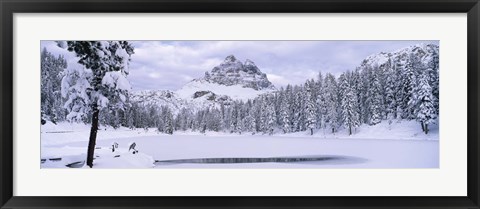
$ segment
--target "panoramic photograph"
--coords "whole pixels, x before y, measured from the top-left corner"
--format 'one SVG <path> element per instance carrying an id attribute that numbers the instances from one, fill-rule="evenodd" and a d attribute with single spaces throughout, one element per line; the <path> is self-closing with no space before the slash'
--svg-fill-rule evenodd
<path id="1" fill-rule="evenodd" d="M 161 41 L 116 40 L 98 41 L 54 40 L 40 42 L 41 100 L 40 169 L 114 169 L 118 168 L 127 169 L 207 169 L 336 169 L 340 168 L 383 169 L 439 168 L 439 40 L 408 41 Z"/>

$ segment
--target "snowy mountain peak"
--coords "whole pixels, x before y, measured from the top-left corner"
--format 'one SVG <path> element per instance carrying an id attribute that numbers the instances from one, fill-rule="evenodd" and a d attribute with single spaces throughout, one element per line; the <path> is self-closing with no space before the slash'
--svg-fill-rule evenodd
<path id="1" fill-rule="evenodd" d="M 238 85 L 244 88 L 251 88 L 255 90 L 260 90 L 267 89 L 274 90 L 275 88 L 271 82 L 268 79 L 265 73 L 262 73 L 260 69 L 257 67 L 253 61 L 247 59 L 244 64 L 238 60 L 232 55 L 228 55 L 225 59 L 220 65 L 214 67 L 210 72 L 206 72 L 204 78 L 196 80 L 197 81 L 201 80 L 206 81 L 212 83 L 228 86 Z"/>
<path id="2" fill-rule="evenodd" d="M 232 63 L 237 61 L 237 60 L 234 55 L 230 55 L 225 58 L 224 63 Z"/>
<path id="3" fill-rule="evenodd" d="M 186 100 L 190 100 L 196 103 L 201 103 L 205 104 L 209 103 L 227 103 L 233 100 L 242 100 L 253 99 L 259 95 L 277 90 L 268 79 L 266 74 L 261 72 L 254 62 L 248 59 L 243 63 L 237 59 L 234 55 L 227 56 L 223 62 L 216 66 L 210 71 L 206 72 L 203 78 L 196 79 L 186 84 L 175 93 L 180 97 Z"/>
<path id="4" fill-rule="evenodd" d="M 246 66 L 255 66 L 256 67 L 255 63 L 252 61 L 248 59 L 247 58 L 244 64 Z"/>

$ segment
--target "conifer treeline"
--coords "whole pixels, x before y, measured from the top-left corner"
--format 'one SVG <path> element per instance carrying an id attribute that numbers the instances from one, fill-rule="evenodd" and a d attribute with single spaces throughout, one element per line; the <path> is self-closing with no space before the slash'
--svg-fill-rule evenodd
<path id="1" fill-rule="evenodd" d="M 61 82 L 63 74 L 63 70 L 67 67 L 67 63 L 64 57 L 60 55 L 56 57 L 44 48 L 41 52 L 41 109 L 42 125 L 48 120 L 53 122 L 65 120 L 66 116 L 66 110 L 62 107 L 65 101 L 62 97 L 61 92 Z"/>
<path id="2" fill-rule="evenodd" d="M 169 133 L 180 130 L 190 130 L 202 132 L 209 131 L 218 131 L 236 133 L 261 133 L 272 134 L 276 129 L 285 133 L 307 131 L 311 134 L 316 130 L 320 129 L 335 132 L 343 129 L 351 135 L 362 124 L 375 125 L 384 120 L 391 122 L 404 119 L 418 121 L 423 131 L 427 134 L 429 130 L 429 125 L 435 122 L 439 111 L 439 88 L 438 55 L 427 62 L 421 61 L 419 57 L 411 53 L 408 57 L 397 57 L 380 66 L 364 64 L 355 70 L 345 72 L 337 77 L 329 73 L 325 74 L 319 73 L 316 79 L 310 79 L 301 85 L 288 85 L 273 93 L 265 94 L 252 100 L 227 102 L 199 110 L 182 109 L 176 113 L 165 106 L 146 105 L 141 102 L 131 102 L 122 109 L 103 109 L 100 120 L 101 124 L 116 127 L 124 126 L 131 128 L 157 128 L 160 132 Z M 64 121 L 67 114 L 62 104 L 65 100 L 60 97 L 61 70 L 67 67 L 64 57 L 55 57 L 44 49 L 42 55 L 42 118 L 53 122 Z M 85 117 L 83 122 L 88 123 L 89 117 Z"/>
<path id="3" fill-rule="evenodd" d="M 334 132 L 344 129 L 350 134 L 354 133 L 355 128 L 363 124 L 374 125 L 379 123 L 383 120 L 387 120 L 391 123 L 396 120 L 416 120 L 420 123 L 419 127 L 427 134 L 429 130 L 429 125 L 435 122 L 439 111 L 439 94 L 438 57 L 426 63 L 420 61 L 417 56 L 411 54 L 406 58 L 395 60 L 390 59 L 386 64 L 379 66 L 363 65 L 355 70 L 343 73 L 337 78 L 329 73 L 324 75 L 320 73 L 317 78 L 308 80 L 302 85 L 289 85 L 274 93 L 262 95 L 252 100 L 220 104 L 219 106 L 206 108 L 196 112 L 191 110 L 183 109 L 175 115 L 166 107 L 157 108 L 152 106 L 139 108 L 139 104 L 134 104 L 127 118 L 135 118 L 127 126 L 139 128 L 144 127 L 157 127 L 159 131 L 169 133 L 178 130 L 190 130 L 202 132 L 209 131 L 219 131 L 235 133 L 262 133 L 271 134 L 276 130 L 281 130 L 285 133 L 304 131 L 309 131 L 311 135 L 317 128 Z"/>

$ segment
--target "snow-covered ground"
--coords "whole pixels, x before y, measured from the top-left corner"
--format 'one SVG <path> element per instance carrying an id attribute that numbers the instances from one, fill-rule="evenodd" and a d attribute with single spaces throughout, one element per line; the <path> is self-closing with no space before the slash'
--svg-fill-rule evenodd
<path id="1" fill-rule="evenodd" d="M 334 135 L 318 129 L 312 136 L 307 132 L 267 135 L 246 133 L 241 135 L 237 134 L 219 133 L 211 132 L 204 134 L 192 132 L 176 132 L 172 135 L 161 134 L 153 130 L 146 131 L 142 129 L 133 130 L 122 128 L 115 130 L 103 127 L 98 131 L 96 155 L 93 168 L 439 168 L 439 149 L 438 130 L 437 126 L 433 126 L 430 133 L 426 135 L 422 133 L 417 122 L 413 121 L 404 121 L 400 123 L 395 122 L 390 125 L 386 122 L 373 126 L 365 126 L 359 127 L 356 133 L 349 137 L 344 129 Z M 59 168 L 69 164 L 73 167 L 82 167 L 83 163 L 74 164 L 85 160 L 89 133 L 89 126 L 81 124 L 65 124 L 54 125 L 50 123 L 42 126 L 41 141 L 41 159 L 46 159 L 41 164 L 41 168 Z M 204 158 L 269 158 L 304 159 L 319 158 L 328 160 L 280 163 L 276 162 L 252 163 L 217 164 L 194 163 L 190 161 Z M 131 142 L 136 142 L 138 153 L 134 154 L 128 149 Z M 114 142 L 119 143 L 119 148 L 112 152 L 111 147 Z M 171 161 L 169 162 L 156 162 L 154 161 Z M 187 160 L 181 162 L 173 160 Z"/>

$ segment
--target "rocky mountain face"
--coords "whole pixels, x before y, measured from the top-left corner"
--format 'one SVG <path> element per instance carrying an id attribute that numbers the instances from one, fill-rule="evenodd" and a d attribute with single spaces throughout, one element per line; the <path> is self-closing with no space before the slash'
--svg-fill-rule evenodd
<path id="1" fill-rule="evenodd" d="M 232 55 L 226 57 L 224 61 L 219 65 L 214 67 L 210 72 L 206 72 L 204 78 L 197 79 L 207 81 L 211 83 L 215 83 L 226 86 L 239 85 L 245 88 L 251 88 L 255 90 L 260 90 L 267 89 L 274 90 L 275 88 L 271 82 L 267 78 L 266 74 L 261 72 L 254 62 L 248 59 L 243 63 L 238 60 Z"/>

